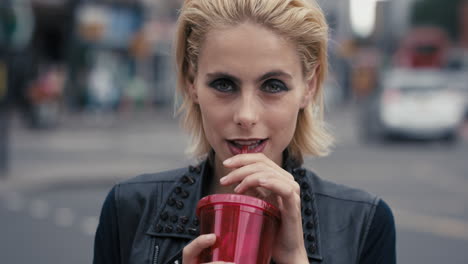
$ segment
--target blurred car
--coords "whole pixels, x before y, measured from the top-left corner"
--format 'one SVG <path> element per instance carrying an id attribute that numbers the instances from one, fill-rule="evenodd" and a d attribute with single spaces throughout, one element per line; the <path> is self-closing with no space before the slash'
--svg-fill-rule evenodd
<path id="1" fill-rule="evenodd" d="M 468 51 L 464 49 L 452 49 L 451 54 L 448 60 L 447 66 L 447 70 L 449 71 L 452 76 L 450 77 L 453 82 L 458 88 L 459 91 L 464 95 L 465 101 L 465 120 L 468 120 Z"/>
<path id="2" fill-rule="evenodd" d="M 364 139 L 380 139 L 395 136 L 412 139 L 435 140 L 445 140 L 450 143 L 456 140 L 458 128 L 463 122 L 465 102 L 463 94 L 452 84 L 449 73 L 437 70 L 397 68 L 383 73 L 379 89 L 368 103 L 365 109 L 362 127 Z"/>

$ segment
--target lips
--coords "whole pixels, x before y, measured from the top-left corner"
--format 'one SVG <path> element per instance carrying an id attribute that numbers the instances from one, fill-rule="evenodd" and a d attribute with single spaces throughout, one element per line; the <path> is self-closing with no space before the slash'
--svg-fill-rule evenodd
<path id="1" fill-rule="evenodd" d="M 233 155 L 241 154 L 243 149 L 248 153 L 258 153 L 263 151 L 265 147 L 268 140 L 267 138 L 265 139 L 243 139 L 227 140 L 228 144 L 228 146 Z"/>

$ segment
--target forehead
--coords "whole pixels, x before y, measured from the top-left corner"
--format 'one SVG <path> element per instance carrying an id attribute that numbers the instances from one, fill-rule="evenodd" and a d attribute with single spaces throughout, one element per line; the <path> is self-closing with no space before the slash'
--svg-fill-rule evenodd
<path id="1" fill-rule="evenodd" d="M 300 60 L 295 47 L 292 42 L 284 38 L 278 34 L 262 26 L 248 22 L 239 25 L 210 30 L 207 35 L 202 45 L 198 61 L 198 68 L 199 72 L 222 70 L 226 70 L 232 73 L 246 76 L 251 75 L 260 74 L 273 69 L 286 71 L 292 75 L 299 75 L 302 73 Z"/>

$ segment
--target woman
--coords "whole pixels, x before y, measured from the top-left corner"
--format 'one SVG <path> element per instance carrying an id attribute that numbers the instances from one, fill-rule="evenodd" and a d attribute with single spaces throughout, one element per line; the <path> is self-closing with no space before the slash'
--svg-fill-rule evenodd
<path id="1" fill-rule="evenodd" d="M 301 167 L 304 155 L 323 156 L 328 153 L 331 140 L 322 120 L 322 86 L 327 70 L 327 26 L 322 12 L 316 3 L 309 3 L 304 0 L 186 0 L 181 10 L 176 41 L 176 55 L 178 71 L 178 88 L 183 100 L 180 110 L 184 115 L 183 124 L 192 136 L 192 153 L 203 161 L 197 166 L 154 174 L 143 175 L 115 186 L 104 203 L 96 236 L 94 263 L 195 263 L 201 251 L 215 243 L 215 237 L 211 234 L 199 236 L 195 208 L 199 198 L 214 193 L 235 193 L 253 195 L 274 203 L 281 212 L 281 224 L 274 247 L 272 259 L 276 263 L 395 263 L 395 230 L 391 210 L 383 201 L 365 192 L 324 181 L 312 172 Z"/>

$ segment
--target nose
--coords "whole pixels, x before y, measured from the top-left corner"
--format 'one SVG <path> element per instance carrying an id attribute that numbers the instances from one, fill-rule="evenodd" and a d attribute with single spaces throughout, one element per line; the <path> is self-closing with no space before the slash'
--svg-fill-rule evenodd
<path id="1" fill-rule="evenodd" d="M 234 122 L 240 127 L 246 129 L 250 128 L 256 125 L 258 121 L 259 113 L 259 104 L 255 100 L 253 95 L 241 95 L 237 104 L 234 116 Z"/>

